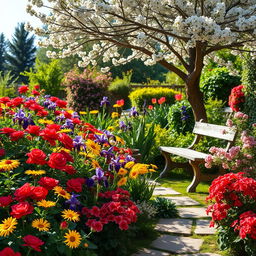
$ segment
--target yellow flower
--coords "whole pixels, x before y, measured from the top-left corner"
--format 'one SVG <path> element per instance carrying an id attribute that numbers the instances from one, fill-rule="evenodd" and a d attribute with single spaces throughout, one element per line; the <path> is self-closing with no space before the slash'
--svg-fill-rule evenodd
<path id="1" fill-rule="evenodd" d="M 125 176 L 126 175 L 128 171 L 126 169 L 122 168 L 120 168 L 118 172 L 118 175 Z"/>
<path id="2" fill-rule="evenodd" d="M 66 220 L 72 221 L 76 222 L 80 220 L 79 215 L 78 213 L 72 210 L 68 209 L 63 211 L 62 212 L 62 217 Z"/>
<path id="3" fill-rule="evenodd" d="M 73 131 L 70 129 L 62 129 L 56 133 L 68 133 Z"/>
<path id="4" fill-rule="evenodd" d="M 40 231 L 49 231 L 50 225 L 50 224 L 46 219 L 45 221 L 42 217 L 41 219 L 37 219 L 33 220 L 32 224 L 32 228 L 33 227 L 39 230 Z"/>
<path id="5" fill-rule="evenodd" d="M 16 226 L 18 223 L 16 218 L 10 217 L 4 220 L 3 221 L 1 225 L 0 223 L 0 236 L 5 236 L 3 237 L 7 236 L 15 230 Z"/>
<path id="6" fill-rule="evenodd" d="M 30 175 L 37 176 L 45 174 L 47 172 L 44 170 L 27 170 L 26 169 L 25 174 Z"/>
<path id="7" fill-rule="evenodd" d="M 88 113 L 92 114 L 98 114 L 100 112 L 97 110 L 93 110 Z"/>
<path id="8" fill-rule="evenodd" d="M 112 111 L 111 116 L 113 119 L 115 118 L 118 118 L 119 117 L 119 113 L 117 112 L 113 112 Z"/>
<path id="9" fill-rule="evenodd" d="M 116 127 L 111 126 L 107 127 L 107 130 L 112 131 L 116 130 L 115 129 L 115 128 Z"/>
<path id="10" fill-rule="evenodd" d="M 138 177 L 139 173 L 139 171 L 135 169 L 133 170 L 131 170 L 129 174 L 129 177 L 132 179 L 136 179 Z"/>
<path id="11" fill-rule="evenodd" d="M 92 159 L 92 160 L 91 164 L 93 168 L 95 168 L 100 167 L 100 166 L 97 160 Z"/>
<path id="12" fill-rule="evenodd" d="M 53 124 L 55 123 L 51 120 L 43 119 L 39 119 L 38 122 L 40 124 Z"/>
<path id="13" fill-rule="evenodd" d="M 150 168 L 157 169 L 159 168 L 155 165 L 153 164 L 149 165 L 152 167 Z"/>
<path id="14" fill-rule="evenodd" d="M 53 201 L 48 201 L 44 199 L 42 200 L 38 202 L 37 201 L 37 205 L 45 208 L 49 208 L 54 206 L 57 204 Z"/>
<path id="15" fill-rule="evenodd" d="M 59 186 L 55 186 L 53 190 L 54 190 L 57 195 L 62 197 L 66 199 L 70 199 L 71 196 L 66 190 Z"/>
<path id="16" fill-rule="evenodd" d="M 66 151 L 64 152 L 70 153 L 70 150 L 63 147 L 56 147 L 51 149 L 53 150 L 51 151 L 55 152 Z"/>
<path id="17" fill-rule="evenodd" d="M 127 182 L 127 177 L 122 177 L 117 183 L 118 188 L 119 187 L 125 185 Z"/>
<path id="18" fill-rule="evenodd" d="M 150 172 L 156 172 L 156 170 L 151 168 L 152 169 L 147 170 Z"/>
<path id="19" fill-rule="evenodd" d="M 17 160 L 4 160 L 6 159 L 0 161 L 0 170 L 3 170 L 8 171 L 12 170 L 16 168 L 20 165 L 20 162 Z"/>
<path id="20" fill-rule="evenodd" d="M 116 108 L 120 108 L 121 106 L 117 104 L 114 104 L 113 107 Z"/>
<path id="21" fill-rule="evenodd" d="M 73 248 L 77 248 L 80 244 L 82 239 L 80 234 L 75 230 L 68 230 L 70 231 L 66 232 L 64 236 L 67 239 L 64 242 L 68 247 Z"/>
<path id="22" fill-rule="evenodd" d="M 149 165 L 145 164 L 142 164 L 138 163 L 136 164 L 132 167 L 131 172 L 133 171 L 134 172 L 138 172 L 140 174 L 144 174 L 148 173 L 148 169 Z"/>
<path id="23" fill-rule="evenodd" d="M 129 163 L 128 161 L 125 165 L 125 168 L 129 169 L 133 167 L 135 163 L 136 162 L 131 161 Z"/>
<path id="24" fill-rule="evenodd" d="M 116 141 L 121 143 L 123 146 L 125 143 L 125 141 L 121 138 L 117 136 L 116 137 Z"/>
<path id="25" fill-rule="evenodd" d="M 87 149 L 93 153 L 95 155 L 100 155 L 100 152 L 101 148 L 99 144 L 89 139 L 88 139 L 85 144 L 86 144 Z"/>
<path id="26" fill-rule="evenodd" d="M 66 111 L 70 114 L 74 113 L 74 111 L 72 110 L 68 110 Z"/>
<path id="27" fill-rule="evenodd" d="M 80 111 L 79 114 L 82 115 L 86 115 L 88 113 L 84 111 Z"/>

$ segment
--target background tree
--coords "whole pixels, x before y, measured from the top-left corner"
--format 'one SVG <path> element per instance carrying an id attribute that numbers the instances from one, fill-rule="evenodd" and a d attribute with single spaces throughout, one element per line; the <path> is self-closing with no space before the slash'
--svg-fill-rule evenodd
<path id="1" fill-rule="evenodd" d="M 185 82 L 187 95 L 196 120 L 202 119 L 207 120 L 203 99 L 203 95 L 199 87 L 200 78 L 204 64 L 205 57 L 221 49 L 251 49 L 255 46 L 256 18 L 256 5 L 255 0 L 135 0 L 113 0 L 109 1 L 101 0 L 76 0 L 65 0 L 51 1 L 48 5 L 45 0 L 29 1 L 27 8 L 28 12 L 40 18 L 42 22 L 48 24 L 47 32 L 49 36 L 41 43 L 42 47 L 51 45 L 62 50 L 58 53 L 47 54 L 52 57 L 64 57 L 69 55 L 78 54 L 82 59 L 79 66 L 96 65 L 97 58 L 102 57 L 105 64 L 111 59 L 113 65 L 122 65 L 134 59 L 142 59 L 146 65 L 160 64 L 170 71 L 174 72 Z M 34 7 L 50 7 L 52 14 L 47 17 L 33 8 Z M 127 57 L 118 52 L 118 48 L 127 48 L 132 49 L 132 54 Z M 88 52 L 83 52 L 83 45 L 94 42 L 93 49 Z M 175 61 L 183 65 L 185 72 L 176 66 Z M 45 31 L 36 28 L 35 32 L 41 34 Z M 27 30 L 34 30 L 29 24 Z M 102 71 L 108 71 L 107 67 Z"/>
<path id="2" fill-rule="evenodd" d="M 20 23 L 15 29 L 15 30 L 14 34 L 12 38 L 12 42 L 9 42 L 8 47 L 8 52 L 6 55 L 7 68 L 12 71 L 12 73 L 17 80 L 18 83 L 23 83 L 21 82 L 27 83 L 27 77 L 24 76 L 19 73 L 26 71 L 27 71 L 34 65 L 36 48 L 34 45 L 35 36 L 31 35 L 30 37 L 29 32 L 26 31 L 24 27 L 24 23 Z"/>
<path id="3" fill-rule="evenodd" d="M 0 72 L 2 72 L 2 75 L 5 70 L 6 58 L 5 54 L 6 56 L 6 49 L 7 45 L 4 34 L 2 32 L 0 35 Z"/>

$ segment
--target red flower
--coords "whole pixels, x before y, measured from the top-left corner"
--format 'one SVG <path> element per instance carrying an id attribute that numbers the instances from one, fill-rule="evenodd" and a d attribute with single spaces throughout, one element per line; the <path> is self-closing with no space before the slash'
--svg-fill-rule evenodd
<path id="1" fill-rule="evenodd" d="M 67 102 L 59 99 L 54 103 L 56 103 L 58 107 L 62 108 L 66 108 L 67 104 Z"/>
<path id="2" fill-rule="evenodd" d="M 34 85 L 34 89 L 37 90 L 41 89 L 40 88 L 40 85 Z"/>
<path id="3" fill-rule="evenodd" d="M 19 219 L 20 218 L 23 216 L 27 215 L 32 213 L 34 209 L 34 207 L 27 202 L 21 202 L 19 203 L 11 206 L 11 208 L 12 210 L 10 214 L 15 218 Z"/>
<path id="4" fill-rule="evenodd" d="M 22 138 L 24 137 L 24 131 L 16 131 L 12 133 L 11 132 L 10 137 L 11 141 L 17 141 Z"/>
<path id="5" fill-rule="evenodd" d="M 122 219 L 119 223 L 119 226 L 120 230 L 128 230 L 129 227 L 127 221 L 123 220 Z"/>
<path id="6" fill-rule="evenodd" d="M 17 98 L 13 98 L 9 103 L 10 104 L 6 104 L 8 105 L 16 107 L 20 106 L 23 102 L 24 104 L 24 99 L 20 97 L 15 97 Z"/>
<path id="7" fill-rule="evenodd" d="M 5 149 L 1 148 L 0 149 L 0 157 L 4 156 L 5 154 Z"/>
<path id="8" fill-rule="evenodd" d="M 118 100 L 117 99 L 116 104 L 121 107 L 124 105 L 124 99 L 120 99 L 122 100 Z"/>
<path id="9" fill-rule="evenodd" d="M 156 104 L 157 103 L 157 99 L 156 98 L 152 98 L 151 100 L 152 104 Z"/>
<path id="10" fill-rule="evenodd" d="M 61 169 L 63 171 L 71 175 L 75 174 L 77 172 L 74 168 L 74 167 L 70 165 L 67 165 Z"/>
<path id="11" fill-rule="evenodd" d="M 32 93 L 35 97 L 36 96 L 40 95 L 40 92 L 36 90 L 32 90 L 31 94 Z"/>
<path id="12" fill-rule="evenodd" d="M 39 186 L 37 187 L 33 187 L 32 191 L 31 198 L 35 200 L 40 201 L 46 198 L 47 194 L 48 194 L 48 190 L 46 188 Z"/>
<path id="13" fill-rule="evenodd" d="M 48 124 L 46 127 L 46 128 L 51 129 L 53 129 L 57 131 L 60 131 L 61 127 L 61 125 L 55 124 Z"/>
<path id="14" fill-rule="evenodd" d="M 50 100 L 53 102 L 55 102 L 60 99 L 57 97 L 52 96 L 51 98 L 50 96 Z"/>
<path id="15" fill-rule="evenodd" d="M 59 136 L 59 140 L 64 146 L 66 148 L 70 150 L 74 147 L 73 144 L 73 139 L 65 133 L 60 133 Z"/>
<path id="16" fill-rule="evenodd" d="M 48 190 L 52 190 L 53 188 L 59 184 L 59 180 L 54 179 L 50 177 L 41 177 L 39 181 L 38 180 L 38 184 Z"/>
<path id="17" fill-rule="evenodd" d="M 175 96 L 175 100 L 179 101 L 182 100 L 183 95 L 181 94 L 176 94 Z"/>
<path id="18" fill-rule="evenodd" d="M 166 98 L 165 97 L 161 97 L 158 101 L 158 105 L 159 103 L 160 105 L 164 103 L 166 100 Z"/>
<path id="19" fill-rule="evenodd" d="M 68 223 L 66 221 L 62 221 L 60 224 L 60 229 L 62 229 L 63 230 L 68 228 Z"/>
<path id="20" fill-rule="evenodd" d="M 46 155 L 42 150 L 38 149 L 34 149 L 32 150 L 30 151 L 32 152 L 25 154 L 29 157 L 26 162 L 27 163 L 32 164 L 43 165 L 47 163 L 45 159 L 46 159 Z"/>
<path id="21" fill-rule="evenodd" d="M 33 125 L 29 125 L 26 129 L 25 131 L 31 134 L 38 136 L 40 131 L 40 126 Z"/>
<path id="22" fill-rule="evenodd" d="M 73 191 L 78 193 L 81 192 L 82 192 L 82 186 L 85 182 L 85 179 L 83 178 L 72 178 L 74 179 L 69 179 L 67 182 L 67 191 L 69 192 L 73 192 Z"/>
<path id="23" fill-rule="evenodd" d="M 10 98 L 8 97 L 0 97 L 0 103 L 1 103 L 5 104 L 10 101 Z"/>
<path id="24" fill-rule="evenodd" d="M 49 142 L 51 146 L 55 146 L 56 142 L 54 141 L 58 140 L 59 136 L 59 135 L 55 129 L 53 129 L 45 128 L 45 129 L 41 131 L 39 135 L 42 136 L 43 139 L 48 141 Z"/>
<path id="25" fill-rule="evenodd" d="M 33 187 L 28 183 L 25 183 L 24 185 L 17 189 L 16 190 L 14 194 L 15 198 L 15 200 L 19 201 L 23 201 L 27 199 L 27 198 L 31 196 Z"/>
<path id="26" fill-rule="evenodd" d="M 4 248 L 1 252 L 0 250 L 0 256 L 21 256 L 21 254 L 19 252 L 15 253 L 12 248 L 8 247 Z"/>
<path id="27" fill-rule="evenodd" d="M 31 235 L 25 235 L 27 236 L 23 237 L 23 241 L 26 243 L 21 246 L 27 246 L 35 250 L 36 251 L 42 252 L 41 251 L 40 246 L 41 246 L 45 243 L 42 240 L 35 236 Z"/>
<path id="28" fill-rule="evenodd" d="M 52 153 L 50 156 L 48 163 L 48 165 L 52 168 L 56 169 L 61 170 L 66 166 L 67 160 L 65 156 L 61 153 Z"/>
<path id="29" fill-rule="evenodd" d="M 245 96 L 243 90 L 244 85 L 240 85 L 235 87 L 231 90 L 231 93 L 229 97 L 229 105 L 233 111 L 237 112 L 240 111 L 241 105 L 245 100 Z"/>
<path id="30" fill-rule="evenodd" d="M 64 155 L 68 163 L 69 162 L 74 162 L 74 160 L 72 156 L 70 154 L 63 150 L 61 150 L 60 153 Z"/>
<path id="31" fill-rule="evenodd" d="M 95 231 L 97 232 L 101 232 L 103 230 L 103 226 L 101 222 L 99 221 L 94 220 L 91 224 L 91 228 Z"/>
<path id="32" fill-rule="evenodd" d="M 65 118 L 70 119 L 72 118 L 72 114 L 66 111 L 64 113 Z"/>
<path id="33" fill-rule="evenodd" d="M 1 131 L 0 134 L 7 134 L 9 135 L 17 130 L 14 129 L 9 127 L 3 127 L 5 128 L 1 128 L 0 131 Z"/>
<path id="34" fill-rule="evenodd" d="M 35 115 L 42 117 L 45 117 L 49 114 L 48 111 L 45 110 L 42 110 L 38 111 L 39 112 Z"/>
<path id="35" fill-rule="evenodd" d="M 90 211 L 91 215 L 96 216 L 94 217 L 99 217 L 100 213 L 100 209 L 96 206 L 93 206 L 91 210 Z"/>
<path id="36" fill-rule="evenodd" d="M 148 109 L 151 110 L 154 108 L 153 105 L 148 105 Z"/>
<path id="37" fill-rule="evenodd" d="M 9 206 L 9 204 L 13 201 L 12 196 L 8 195 L 10 196 L 4 196 L 0 197 L 0 207 L 4 207 Z"/>
<path id="38" fill-rule="evenodd" d="M 22 85 L 24 86 L 20 86 L 18 89 L 18 92 L 21 94 L 26 93 L 29 89 L 28 85 Z"/>

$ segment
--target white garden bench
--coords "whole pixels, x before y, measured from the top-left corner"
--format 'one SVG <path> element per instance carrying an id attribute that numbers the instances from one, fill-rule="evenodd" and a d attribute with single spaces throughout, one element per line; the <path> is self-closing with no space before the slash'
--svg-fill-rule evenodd
<path id="1" fill-rule="evenodd" d="M 201 173 L 199 165 L 203 163 L 205 158 L 208 154 L 196 151 L 193 148 L 199 141 L 202 136 L 206 136 L 220 139 L 228 141 L 226 148 L 227 151 L 232 145 L 235 139 L 236 133 L 236 129 L 225 126 L 206 123 L 201 122 L 196 122 L 194 127 L 193 132 L 196 136 L 192 144 L 187 148 L 172 147 L 162 146 L 160 148 L 161 152 L 165 159 L 165 165 L 164 170 L 160 173 L 160 178 L 164 177 L 168 171 L 177 168 L 185 168 L 190 169 L 193 173 L 193 179 L 191 183 L 187 188 L 187 192 L 195 192 L 198 184 L 202 181 L 209 181 L 215 178 L 222 173 L 224 173 L 224 171 L 221 167 L 218 173 L 214 175 L 210 174 L 203 174 Z M 173 162 L 170 155 L 174 155 L 182 157 L 189 161 L 185 163 Z"/>

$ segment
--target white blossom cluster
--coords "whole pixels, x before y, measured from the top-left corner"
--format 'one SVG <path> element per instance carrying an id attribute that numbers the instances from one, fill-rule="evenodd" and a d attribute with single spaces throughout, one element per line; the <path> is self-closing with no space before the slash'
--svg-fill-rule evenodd
<path id="1" fill-rule="evenodd" d="M 158 62 L 165 61 L 169 63 L 180 62 L 182 57 L 186 61 L 189 54 L 189 49 L 195 48 L 200 41 L 204 46 L 204 52 L 215 46 L 227 46 L 255 48 L 256 28 L 256 0 L 207 0 L 201 1 L 191 0 L 28 0 L 27 12 L 38 18 L 46 25 L 47 29 L 34 28 L 28 23 L 25 29 L 32 31 L 41 36 L 46 35 L 39 45 L 43 47 L 52 46 L 61 51 L 47 52 L 47 56 L 53 58 L 63 58 L 77 54 L 81 59 L 79 65 L 85 67 L 89 64 L 96 65 L 97 60 L 100 56 L 106 64 L 110 62 L 115 66 L 124 64 L 136 58 L 143 60 L 146 65 L 153 65 Z M 132 54 L 124 57 L 119 48 L 132 48 Z M 83 46 L 89 43 L 94 45 L 91 51 L 85 52 Z M 50 15 L 39 11 L 49 7 Z M 108 71 L 109 67 L 105 67 L 102 71 Z"/>

